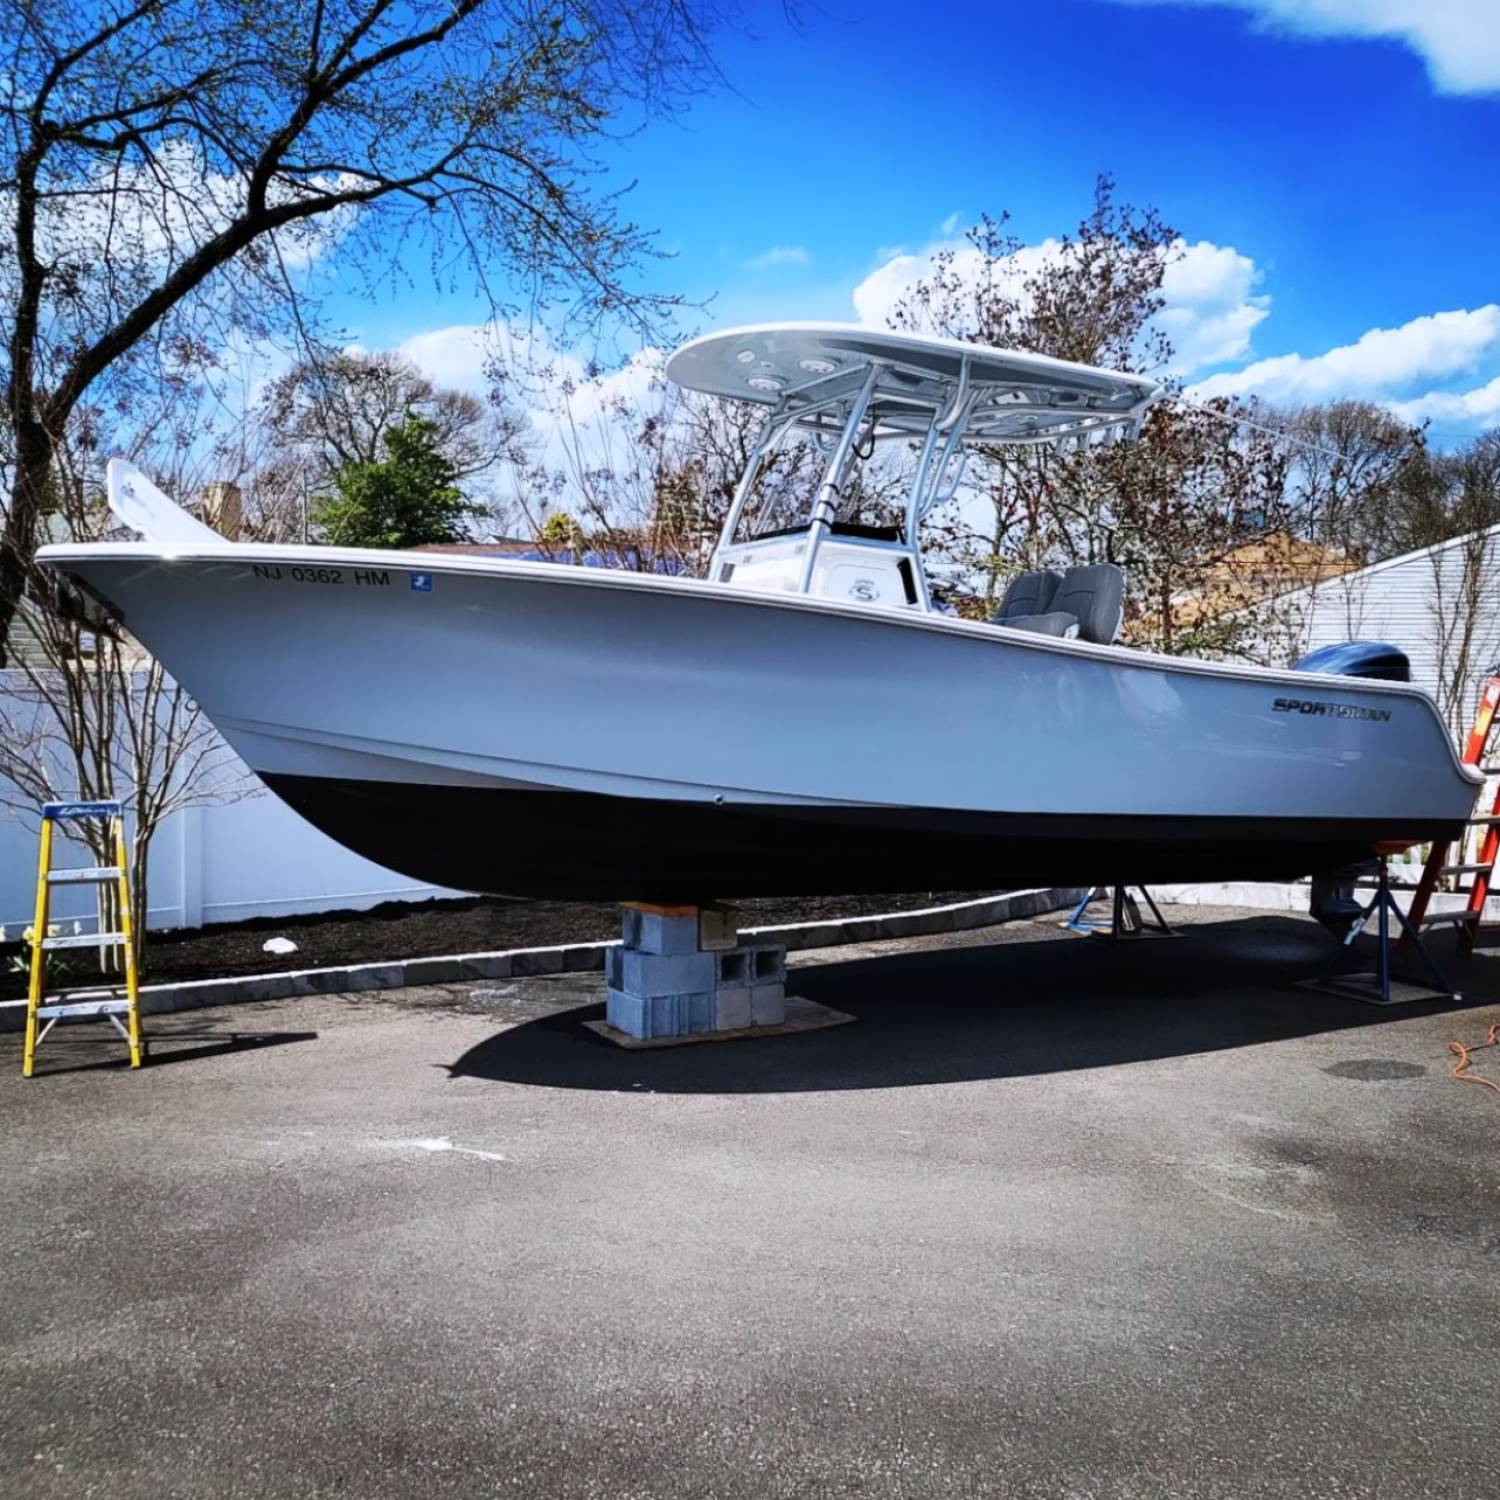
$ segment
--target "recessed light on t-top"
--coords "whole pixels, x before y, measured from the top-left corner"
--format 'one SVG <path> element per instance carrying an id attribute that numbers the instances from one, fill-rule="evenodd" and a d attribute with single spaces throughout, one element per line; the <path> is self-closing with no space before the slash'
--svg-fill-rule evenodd
<path id="1" fill-rule="evenodd" d="M 753 363 L 757 357 L 754 351 L 750 349 L 740 349 L 735 357 L 739 363 L 746 364 Z"/>
<path id="2" fill-rule="evenodd" d="M 829 359 L 809 357 L 799 361 L 800 368 L 807 373 L 815 375 L 823 375 L 833 373 L 838 367 L 837 363 Z"/>
<path id="3" fill-rule="evenodd" d="M 747 383 L 752 389 L 770 392 L 780 391 L 785 384 L 785 380 L 772 376 L 759 375 L 750 377 Z"/>

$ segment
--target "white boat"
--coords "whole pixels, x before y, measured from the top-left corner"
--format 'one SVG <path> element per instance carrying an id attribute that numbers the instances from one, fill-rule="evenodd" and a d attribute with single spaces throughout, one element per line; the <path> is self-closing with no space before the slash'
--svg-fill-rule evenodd
<path id="1" fill-rule="evenodd" d="M 226 542 L 174 505 L 128 465 L 111 465 L 111 503 L 141 542 L 48 546 L 39 556 L 116 615 L 199 702 L 228 741 L 276 794 L 341 843 L 407 876 L 472 891 L 561 898 L 646 899 L 1289 877 L 1333 871 L 1387 846 L 1458 834 L 1480 783 L 1459 761 L 1430 697 L 1402 682 L 1170 658 L 1116 644 L 1120 587 L 1111 569 L 1022 577 L 993 624 L 960 619 L 933 604 L 917 542 L 924 515 L 954 490 L 968 444 L 1128 441 L 1158 390 L 1146 379 L 950 341 L 831 325 L 778 325 L 723 332 L 685 345 L 667 367 L 681 385 L 766 406 L 768 419 L 705 579 L 450 554 Z M 771 452 L 809 432 L 827 461 L 809 510 L 774 535 L 756 529 L 757 477 Z M 887 442 L 910 456 L 912 473 L 899 524 L 882 528 L 839 517 L 839 495 L 863 458 Z"/>

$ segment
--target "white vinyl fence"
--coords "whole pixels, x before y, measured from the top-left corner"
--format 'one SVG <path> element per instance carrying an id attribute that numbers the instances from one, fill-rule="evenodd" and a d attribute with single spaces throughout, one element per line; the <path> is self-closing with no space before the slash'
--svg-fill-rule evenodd
<path id="1" fill-rule="evenodd" d="M 332 910 L 365 908 L 390 900 L 420 900 L 454 893 L 414 882 L 356 856 L 320 833 L 252 779 L 250 794 L 232 802 L 187 808 L 168 817 L 159 828 L 151 846 L 148 926 L 167 928 Z M 31 918 L 35 894 L 38 829 L 37 818 L 0 804 L 0 921 L 12 941 Z M 58 921 L 81 921 L 86 932 L 93 928 L 93 894 L 89 889 L 63 886 L 53 893 L 53 910 Z M 87 849 L 69 839 L 56 848 L 57 866 L 89 863 Z M 15 698 L 14 673 L 0 671 L 0 693 Z"/>

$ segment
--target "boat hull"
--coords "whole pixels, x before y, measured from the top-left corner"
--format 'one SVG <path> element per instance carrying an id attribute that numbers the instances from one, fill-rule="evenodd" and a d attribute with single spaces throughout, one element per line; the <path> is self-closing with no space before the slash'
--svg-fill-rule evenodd
<path id="1" fill-rule="evenodd" d="M 726 897 L 1238 880 L 1281 880 L 1342 867 L 1369 857 L 1374 844 L 1393 833 L 1387 821 L 1190 817 L 1161 818 L 1043 814 L 959 814 L 940 808 L 765 807 L 559 792 L 388 783 L 267 774 L 266 783 L 288 804 L 336 840 L 378 863 L 444 887 L 563 899 L 682 901 Z M 1449 836 L 1449 824 L 1410 822 L 1399 837 L 1414 842 Z"/>
<path id="2" fill-rule="evenodd" d="M 120 545 L 47 549 L 43 556 L 108 604 L 198 700 L 243 759 L 289 804 L 344 845 L 406 875 L 456 888 L 524 896 L 629 899 L 1286 877 L 1328 871 L 1369 855 L 1378 842 L 1420 842 L 1457 833 L 1476 795 L 1427 696 L 1399 685 L 1221 667 L 832 601 L 754 595 L 696 582 L 530 564 L 317 549 Z"/>

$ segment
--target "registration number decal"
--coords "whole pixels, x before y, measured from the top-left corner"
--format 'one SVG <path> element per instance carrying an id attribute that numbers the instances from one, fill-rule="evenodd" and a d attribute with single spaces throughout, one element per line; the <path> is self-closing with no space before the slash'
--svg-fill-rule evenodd
<path id="1" fill-rule="evenodd" d="M 253 577 L 268 581 L 286 581 L 303 584 L 339 585 L 351 582 L 359 587 L 390 587 L 391 579 L 389 570 L 374 568 L 347 569 L 343 568 L 307 565 L 284 566 L 276 564 L 253 564 Z"/>

